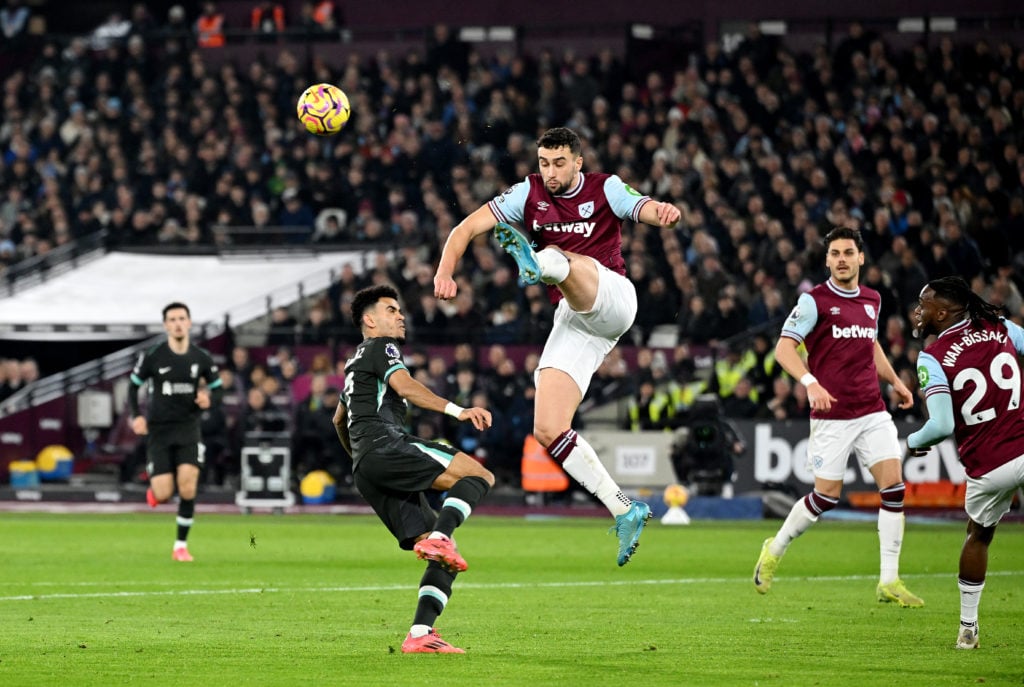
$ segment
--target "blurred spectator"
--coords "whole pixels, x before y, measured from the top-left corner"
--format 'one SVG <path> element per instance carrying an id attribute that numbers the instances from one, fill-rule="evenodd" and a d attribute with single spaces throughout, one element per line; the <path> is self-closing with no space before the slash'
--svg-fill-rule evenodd
<path id="1" fill-rule="evenodd" d="M 679 333 L 680 338 L 692 344 L 707 344 L 712 338 L 717 322 L 716 314 L 706 307 L 704 298 L 695 294 L 690 300 L 688 311 L 681 313 L 681 323 Z"/>
<path id="2" fill-rule="evenodd" d="M 326 308 L 318 303 L 310 307 L 306 321 L 301 325 L 300 344 L 305 345 L 327 345 L 332 341 L 334 328 L 329 320 Z"/>
<path id="3" fill-rule="evenodd" d="M 484 327 L 483 315 L 477 310 L 472 293 L 468 293 L 464 290 L 460 290 L 454 300 L 454 312 L 448 317 L 448 341 L 455 343 L 473 343 L 477 342 Z"/>
<path id="4" fill-rule="evenodd" d="M 106 20 L 93 31 L 90 38 L 90 48 L 96 52 L 104 51 L 113 46 L 121 46 L 132 29 L 132 23 L 130 19 L 125 18 L 118 12 L 112 12 Z"/>
<path id="5" fill-rule="evenodd" d="M 326 33 L 335 31 L 339 25 L 335 3 L 331 0 L 319 0 L 315 2 L 309 1 L 303 2 L 301 8 L 301 24 L 306 30 L 318 33 Z"/>
<path id="6" fill-rule="evenodd" d="M 747 315 L 747 322 L 750 328 L 782 320 L 789 312 L 782 300 L 781 290 L 766 284 L 760 290 Z"/>
<path id="7" fill-rule="evenodd" d="M 294 188 L 287 188 L 282 195 L 283 206 L 278 215 L 278 224 L 283 227 L 297 228 L 312 231 L 314 227 L 315 219 L 312 209 L 300 196 L 298 190 Z M 306 237 L 301 235 L 289 236 L 288 241 L 292 243 L 306 241 Z"/>
<path id="8" fill-rule="evenodd" d="M 0 398 L 5 398 L 10 396 L 22 389 L 27 381 L 23 377 L 23 368 L 21 362 L 16 359 L 12 359 L 0 360 L 0 364 L 3 364 L 4 372 L 3 382 L 0 386 Z"/>
<path id="9" fill-rule="evenodd" d="M 413 309 L 410 324 L 413 339 L 417 342 L 423 344 L 441 344 L 447 340 L 448 318 L 440 307 L 438 301 L 432 293 L 421 295 L 418 306 Z"/>
<path id="10" fill-rule="evenodd" d="M 522 340 L 522 335 L 524 323 L 519 311 L 519 305 L 514 301 L 507 301 L 501 305 L 499 310 L 493 314 L 490 325 L 486 330 L 483 339 L 484 343 L 497 344 L 515 344 Z"/>
<path id="11" fill-rule="evenodd" d="M 960 223 L 952 217 L 948 217 L 942 222 L 940 233 L 955 271 L 959 275 L 970 281 L 983 271 L 983 261 L 977 245 L 974 240 L 963 232 Z"/>
<path id="12" fill-rule="evenodd" d="M 191 33 L 188 26 L 185 11 L 182 5 L 176 4 L 168 8 L 167 21 L 163 28 L 162 34 L 172 39 L 177 39 L 184 38 Z"/>
<path id="13" fill-rule="evenodd" d="M 39 371 L 37 363 L 34 358 L 25 358 L 19 362 L 19 370 L 22 386 L 31 384 L 39 379 Z"/>
<path id="14" fill-rule="evenodd" d="M 288 429 L 288 416 L 274 404 L 262 388 L 254 387 L 247 392 L 247 401 L 241 415 L 240 429 L 243 441 L 246 434 L 255 433 L 274 433 L 283 432 Z"/>
<path id="15" fill-rule="evenodd" d="M 254 365 L 250 357 L 249 351 L 246 347 L 240 346 L 234 346 L 231 351 L 229 363 L 227 367 L 235 372 L 236 377 L 245 385 L 247 385 Z"/>
<path id="16" fill-rule="evenodd" d="M 200 428 L 203 452 L 205 459 L 201 481 L 214 485 L 223 485 L 226 477 L 239 471 L 238 462 L 238 455 L 229 451 L 230 445 L 228 419 L 226 410 L 221 403 L 216 403 L 203 410 L 200 417 Z"/>
<path id="17" fill-rule="evenodd" d="M 297 404 L 292 432 L 292 441 L 295 473 L 297 480 L 312 470 L 326 470 L 342 484 L 351 484 L 351 460 L 341 447 L 333 423 L 333 416 L 340 396 L 337 388 L 329 386 L 326 375 L 319 374 L 312 377 L 309 394 Z"/>
<path id="18" fill-rule="evenodd" d="M 430 73 L 439 74 L 447 67 L 460 77 L 464 77 L 468 69 L 468 46 L 453 34 L 449 26 L 443 23 L 437 23 L 428 37 L 426 53 L 426 66 Z"/>
<path id="19" fill-rule="evenodd" d="M 891 315 L 902 314 L 897 297 L 889 283 L 889 278 L 876 263 L 864 266 L 864 275 L 862 283 L 878 292 L 881 298 L 879 321 L 886 321 Z"/>
<path id="20" fill-rule="evenodd" d="M 795 419 L 799 418 L 797 401 L 793 395 L 793 385 L 788 376 L 780 376 L 773 381 L 771 394 L 766 399 L 758 415 L 762 418 L 780 420 Z"/>
<path id="21" fill-rule="evenodd" d="M 756 393 L 750 379 L 743 376 L 736 384 L 731 395 L 722 400 L 722 411 L 726 417 L 734 419 L 752 419 L 756 417 L 759 411 L 760 407 L 756 399 Z"/>
<path id="22" fill-rule="evenodd" d="M 225 21 L 224 14 L 220 12 L 214 2 L 203 2 L 202 11 L 196 22 L 195 28 L 198 46 L 202 48 L 216 48 L 225 46 Z"/>
<path id="23" fill-rule="evenodd" d="M 644 379 L 639 384 L 635 393 L 630 398 L 627 405 L 626 429 L 633 431 L 652 430 L 658 430 L 668 428 L 671 417 L 670 413 L 672 402 L 670 396 L 666 391 L 657 389 L 653 379 Z"/>
<path id="24" fill-rule="evenodd" d="M 315 218 L 315 230 L 311 240 L 315 243 L 323 243 L 327 244 L 342 243 L 348 240 L 344 227 L 346 220 L 346 214 L 343 210 L 335 209 L 325 209 Z"/>
<path id="25" fill-rule="evenodd" d="M 679 316 L 679 300 L 674 290 L 669 290 L 664 278 L 657 276 L 650 280 L 645 291 L 638 294 L 638 312 L 635 325 L 640 328 L 642 342 L 648 341 L 655 327 L 676 322 Z"/>
<path id="26" fill-rule="evenodd" d="M 3 36 L 4 42 L 4 49 L 9 50 L 15 49 L 21 41 L 26 32 L 30 13 L 29 9 L 22 0 L 7 0 L 5 8 L 0 9 L 0 32 Z"/>
<path id="27" fill-rule="evenodd" d="M 258 3 L 252 10 L 250 14 L 250 22 L 252 30 L 259 35 L 259 40 L 266 42 L 274 42 L 285 30 L 285 9 L 281 3 L 269 1 L 264 1 Z"/>
<path id="28" fill-rule="evenodd" d="M 277 306 L 272 310 L 269 325 L 269 330 L 266 339 L 266 346 L 290 346 L 295 344 L 298 323 L 287 307 L 283 306 Z"/>

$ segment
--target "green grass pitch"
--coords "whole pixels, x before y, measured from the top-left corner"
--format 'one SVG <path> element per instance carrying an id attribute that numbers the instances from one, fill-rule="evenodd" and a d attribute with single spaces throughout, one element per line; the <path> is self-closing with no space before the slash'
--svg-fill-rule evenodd
<path id="1" fill-rule="evenodd" d="M 633 561 L 622 569 L 615 565 L 616 541 L 605 531 L 611 520 L 474 517 L 456 535 L 471 568 L 459 578 L 439 628 L 445 638 L 468 651 L 464 656 L 404 655 L 398 650 L 411 621 L 422 563 L 399 551 L 384 528 L 371 516 L 198 514 L 191 538 L 192 565 L 170 561 L 174 511 L 120 515 L 0 515 L 0 685 L 211 685 L 370 685 L 677 686 L 861 686 L 1022 685 L 1024 676 L 1024 531 L 1018 523 L 1001 525 L 991 551 L 990 574 L 981 604 L 981 650 L 954 651 L 959 605 L 955 573 L 964 524 L 907 525 L 901 576 L 927 602 L 924 609 L 900 609 L 873 599 L 879 559 L 874 524 L 821 521 L 790 548 L 769 596 L 756 595 L 749 578 L 763 539 L 774 532 L 778 521 L 742 523 L 699 522 L 678 528 L 652 522 Z"/>

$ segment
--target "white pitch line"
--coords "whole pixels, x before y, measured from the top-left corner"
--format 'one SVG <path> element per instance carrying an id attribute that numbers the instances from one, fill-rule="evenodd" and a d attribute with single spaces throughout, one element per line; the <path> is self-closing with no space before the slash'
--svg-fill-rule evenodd
<path id="1" fill-rule="evenodd" d="M 368 585 L 364 586 L 278 587 L 251 587 L 219 589 L 150 590 L 72 593 L 33 594 L 0 596 L 0 602 L 8 602 L 40 600 L 142 597 L 263 594 L 274 593 L 334 593 L 408 591 L 416 589 L 414 585 Z M 459 589 L 491 590 L 529 588 L 572 588 L 712 584 L 749 583 L 749 577 L 738 577 L 625 580 L 607 580 L 552 582 L 459 583 Z M 876 575 L 852 575 L 848 576 L 786 577 L 789 581 L 822 582 L 875 580 Z M 907 579 L 938 578 L 954 577 L 956 573 L 932 573 L 902 576 Z M 1024 576 L 1024 571 L 997 571 L 988 573 L 988 577 Z"/>

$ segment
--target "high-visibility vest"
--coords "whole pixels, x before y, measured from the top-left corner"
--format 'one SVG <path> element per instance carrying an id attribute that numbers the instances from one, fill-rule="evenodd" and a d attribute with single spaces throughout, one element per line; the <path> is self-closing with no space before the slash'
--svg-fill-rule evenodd
<path id="1" fill-rule="evenodd" d="M 746 375 L 748 371 L 756 365 L 756 358 L 752 351 L 747 351 L 735 365 L 730 365 L 726 359 L 716 361 L 714 367 L 714 373 L 717 377 L 720 397 L 725 398 L 731 396 L 739 380 Z"/>
<path id="2" fill-rule="evenodd" d="M 651 427 L 655 429 L 660 428 L 668 429 L 669 424 L 675 413 L 675 409 L 670 393 L 663 391 L 656 391 L 647 405 L 646 410 Z M 628 411 L 631 431 L 638 431 L 642 430 L 640 413 L 642 409 L 635 397 L 629 399 Z"/>
<path id="3" fill-rule="evenodd" d="M 319 2 L 314 9 L 313 18 L 316 23 L 322 27 L 331 19 L 333 18 L 334 8 L 333 2 L 326 1 L 322 2 Z"/>
<path id="4" fill-rule="evenodd" d="M 271 21 L 276 31 L 281 32 L 285 29 L 284 9 L 279 5 L 274 5 L 270 10 L 269 16 L 265 14 L 263 7 L 257 7 L 252 10 L 251 15 L 251 25 L 253 30 L 262 31 L 264 21 L 268 19 Z"/>
<path id="5" fill-rule="evenodd" d="M 527 492 L 558 492 L 565 491 L 569 486 L 568 477 L 562 469 L 554 460 L 533 434 L 528 434 L 524 441 L 521 465 L 521 485 L 523 490 Z"/>
<path id="6" fill-rule="evenodd" d="M 217 14 L 210 16 L 204 15 L 199 17 L 197 21 L 198 45 L 201 47 L 223 47 L 225 44 L 225 37 L 223 32 L 224 18 L 222 14 Z"/>

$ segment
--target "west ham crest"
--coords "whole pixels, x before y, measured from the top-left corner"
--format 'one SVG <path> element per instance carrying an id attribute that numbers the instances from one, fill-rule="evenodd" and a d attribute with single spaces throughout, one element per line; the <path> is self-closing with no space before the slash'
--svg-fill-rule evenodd
<path id="1" fill-rule="evenodd" d="M 594 205 L 593 201 L 589 201 L 578 206 L 580 217 L 585 219 L 591 217 L 593 213 L 594 209 Z"/>
<path id="2" fill-rule="evenodd" d="M 872 320 L 876 319 L 876 312 L 874 306 L 870 304 L 865 304 L 864 306 L 865 310 L 868 315 Z"/>

